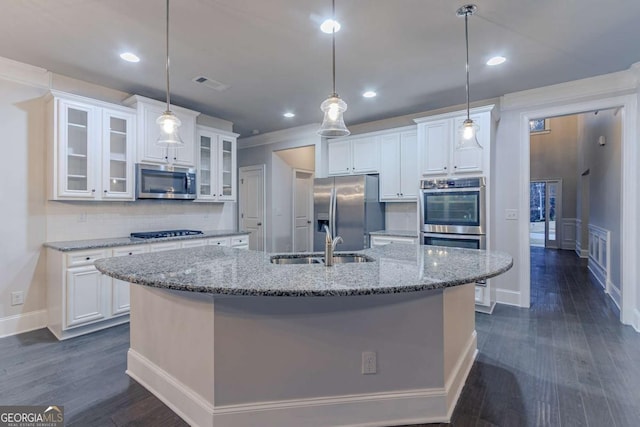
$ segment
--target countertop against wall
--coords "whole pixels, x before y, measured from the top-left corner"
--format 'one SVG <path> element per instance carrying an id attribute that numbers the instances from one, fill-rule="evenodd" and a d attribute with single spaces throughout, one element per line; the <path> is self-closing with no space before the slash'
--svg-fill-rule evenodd
<path id="1" fill-rule="evenodd" d="M 178 236 L 162 238 L 144 239 L 127 237 L 83 240 L 67 241 L 49 242 L 43 243 L 45 247 L 64 252 L 70 251 L 124 246 L 172 241 L 222 237 L 243 235 L 250 234 L 247 232 L 232 230 L 217 230 L 213 231 L 204 231 L 203 234 L 184 236 Z"/>

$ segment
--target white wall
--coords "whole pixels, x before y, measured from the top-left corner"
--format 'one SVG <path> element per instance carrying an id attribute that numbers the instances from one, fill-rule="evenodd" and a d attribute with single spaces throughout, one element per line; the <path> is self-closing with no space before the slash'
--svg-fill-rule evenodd
<path id="1" fill-rule="evenodd" d="M 174 228 L 217 229 L 236 229 L 235 203 L 215 204 L 202 204 L 190 202 L 158 201 L 116 202 L 59 202 L 46 200 L 45 181 L 51 178 L 45 175 L 45 114 L 41 98 L 51 88 L 116 103 L 130 95 L 125 93 L 50 73 L 43 69 L 0 58 L 0 116 L 2 120 L 2 133 L 3 162 L 0 171 L 0 274 L 0 335 L 13 332 L 20 319 L 45 309 L 45 251 L 41 248 L 44 242 L 53 241 L 127 236 L 131 231 Z M 11 294 L 14 290 L 24 292 L 25 301 L 23 305 L 11 306 Z M 231 123 L 213 118 L 204 117 L 205 123 L 217 125 L 226 130 L 231 130 Z"/>
<path id="2" fill-rule="evenodd" d="M 621 150 L 622 134 L 622 123 L 620 111 L 611 109 L 599 111 L 596 116 L 593 112 L 580 115 L 579 125 L 582 129 L 580 142 L 581 152 L 585 168 L 589 170 L 589 224 L 603 228 L 611 232 L 611 280 L 616 287 L 620 288 L 621 237 L 620 233 L 621 217 L 621 203 L 622 155 Z M 599 136 L 605 136 L 606 144 L 602 147 L 598 143 Z"/>
<path id="3" fill-rule="evenodd" d="M 389 203 L 385 203 L 385 226 L 387 230 L 408 231 L 414 231 L 418 234 L 417 203 Z"/>

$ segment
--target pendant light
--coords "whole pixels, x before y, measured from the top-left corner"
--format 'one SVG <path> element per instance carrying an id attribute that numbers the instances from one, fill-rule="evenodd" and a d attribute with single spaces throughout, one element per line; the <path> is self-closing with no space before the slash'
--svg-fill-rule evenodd
<path id="1" fill-rule="evenodd" d="M 166 110 L 156 121 L 160 128 L 160 134 L 157 140 L 157 145 L 165 147 L 181 147 L 185 145 L 178 132 L 181 122 L 177 116 L 170 110 L 170 92 L 169 71 L 170 67 L 169 52 L 169 0 L 166 0 Z"/>
<path id="2" fill-rule="evenodd" d="M 469 80 L 469 48 L 468 25 L 468 17 L 477 11 L 477 5 L 469 4 L 461 7 L 456 12 L 458 17 L 464 17 L 465 21 L 466 60 L 466 84 L 467 118 L 463 122 L 458 130 L 458 136 L 456 146 L 456 150 L 473 149 L 482 149 L 482 148 L 477 139 L 477 133 L 479 129 L 478 125 L 472 120 L 470 118 Z"/>
<path id="3" fill-rule="evenodd" d="M 344 122 L 343 114 L 347 109 L 347 105 L 339 96 L 336 92 L 335 75 L 335 38 L 336 26 L 334 23 L 332 30 L 332 49 L 333 93 L 322 103 L 320 107 L 324 114 L 323 122 L 320 128 L 317 132 L 320 136 L 329 137 L 335 137 L 346 136 L 350 134 Z M 335 0 L 332 0 L 332 17 L 335 24 Z"/>

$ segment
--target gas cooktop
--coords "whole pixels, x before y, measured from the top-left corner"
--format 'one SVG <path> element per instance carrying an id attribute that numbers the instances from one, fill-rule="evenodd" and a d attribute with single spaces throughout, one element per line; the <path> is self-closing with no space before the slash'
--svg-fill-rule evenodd
<path id="1" fill-rule="evenodd" d="M 161 238 L 182 236 L 199 235 L 204 233 L 198 230 L 166 230 L 164 231 L 137 232 L 135 232 L 130 234 L 130 238 L 146 239 Z"/>

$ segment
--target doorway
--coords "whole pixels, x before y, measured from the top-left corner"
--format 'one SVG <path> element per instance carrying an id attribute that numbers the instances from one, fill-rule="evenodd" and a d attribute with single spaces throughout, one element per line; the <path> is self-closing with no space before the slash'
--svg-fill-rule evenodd
<path id="1" fill-rule="evenodd" d="M 239 168 L 239 207 L 238 212 L 239 218 L 238 222 L 241 230 L 249 232 L 249 250 L 264 251 L 266 246 L 265 224 L 265 165 L 253 165 Z"/>
<path id="2" fill-rule="evenodd" d="M 293 218 L 293 240 L 292 244 L 294 252 L 308 252 L 312 250 L 313 246 L 313 231 L 312 227 L 313 207 L 313 172 L 304 170 L 294 169 L 293 174 L 294 181 L 292 194 Z"/>
<path id="3" fill-rule="evenodd" d="M 540 180 L 538 181 L 531 181 L 530 188 L 530 246 L 558 249 L 560 249 L 559 240 L 559 234 L 560 230 L 558 224 L 562 223 L 562 180 Z"/>

